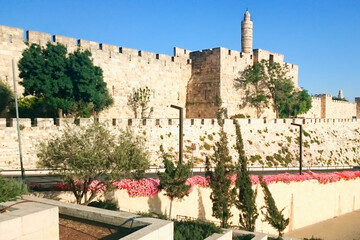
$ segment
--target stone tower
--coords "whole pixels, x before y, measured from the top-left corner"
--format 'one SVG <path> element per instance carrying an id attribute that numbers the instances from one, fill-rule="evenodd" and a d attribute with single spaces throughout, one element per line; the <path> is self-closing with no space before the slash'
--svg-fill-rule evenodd
<path id="1" fill-rule="evenodd" d="M 340 99 L 344 99 L 343 91 L 341 90 L 339 90 L 338 97 Z"/>
<path id="2" fill-rule="evenodd" d="M 244 18 L 241 24 L 241 43 L 242 41 L 241 51 L 244 53 L 252 53 L 253 49 L 253 23 L 250 19 L 250 14 L 247 10 L 244 15 Z"/>

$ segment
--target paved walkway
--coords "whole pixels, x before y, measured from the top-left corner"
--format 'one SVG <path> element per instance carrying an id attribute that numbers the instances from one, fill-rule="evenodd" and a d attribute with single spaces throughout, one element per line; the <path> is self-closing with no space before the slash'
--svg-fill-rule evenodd
<path id="1" fill-rule="evenodd" d="M 284 235 L 290 237 L 303 238 L 309 238 L 313 236 L 319 238 L 326 240 L 360 240 L 360 210 L 354 212 L 342 215 L 325 221 L 302 228 L 295 230 Z"/>

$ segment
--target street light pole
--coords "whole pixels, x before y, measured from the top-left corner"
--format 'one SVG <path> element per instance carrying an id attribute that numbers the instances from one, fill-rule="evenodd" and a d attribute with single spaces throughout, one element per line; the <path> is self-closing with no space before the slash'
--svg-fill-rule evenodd
<path id="1" fill-rule="evenodd" d="M 291 123 L 291 125 L 298 126 L 300 129 L 300 134 L 299 132 L 300 136 L 299 139 L 300 157 L 299 161 L 300 163 L 300 167 L 299 171 L 301 176 L 302 174 L 302 154 L 303 156 L 302 151 L 302 125 L 300 124 L 295 123 Z"/>
<path id="2" fill-rule="evenodd" d="M 179 106 L 174 105 L 170 105 L 171 108 L 175 108 L 175 109 L 179 110 L 179 142 L 179 163 L 182 163 L 183 157 L 183 108 Z"/>
<path id="3" fill-rule="evenodd" d="M 22 158 L 22 147 L 20 131 L 19 116 L 18 106 L 17 95 L 16 83 L 15 74 L 15 68 L 14 59 L 12 59 L 12 65 L 13 79 L 14 89 L 15 107 L 16 111 L 17 127 L 18 138 L 19 148 L 20 163 L 21 173 L 21 178 L 24 183 L 25 181 L 25 175 Z"/>

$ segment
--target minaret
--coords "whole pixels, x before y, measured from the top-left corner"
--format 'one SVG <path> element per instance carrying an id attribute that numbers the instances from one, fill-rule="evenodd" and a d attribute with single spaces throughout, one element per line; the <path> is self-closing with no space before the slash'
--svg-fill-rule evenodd
<path id="1" fill-rule="evenodd" d="M 241 44 L 242 42 L 241 51 L 244 53 L 252 53 L 253 49 L 253 23 L 250 19 L 250 14 L 247 10 L 244 15 L 244 19 L 241 24 Z"/>
<path id="2" fill-rule="evenodd" d="M 343 99 L 344 98 L 343 91 L 341 90 L 339 90 L 338 97 L 339 99 Z"/>

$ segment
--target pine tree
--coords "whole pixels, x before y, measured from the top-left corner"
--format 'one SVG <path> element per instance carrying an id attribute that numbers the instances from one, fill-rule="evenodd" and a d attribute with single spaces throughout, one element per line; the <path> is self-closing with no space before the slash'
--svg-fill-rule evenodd
<path id="1" fill-rule="evenodd" d="M 257 209 L 256 202 L 257 191 L 253 191 L 249 172 L 247 168 L 247 159 L 245 155 L 244 146 L 240 128 L 238 122 L 236 122 L 236 133 L 237 137 L 236 146 L 239 156 L 239 164 L 237 170 L 237 176 L 236 187 L 239 189 L 238 198 L 236 202 L 236 207 L 240 210 L 239 217 L 239 223 L 241 228 L 250 231 L 255 231 L 255 223 L 257 218 L 259 214 Z"/>
<path id="2" fill-rule="evenodd" d="M 164 194 L 170 198 L 169 220 L 170 218 L 171 220 L 172 205 L 174 198 L 182 199 L 189 194 L 188 192 L 191 186 L 185 184 L 189 176 L 191 171 L 191 167 L 192 167 L 190 162 L 186 164 L 179 162 L 176 167 L 172 161 L 171 155 L 165 152 L 161 144 L 160 149 L 162 154 L 163 160 L 165 167 L 165 172 L 158 172 L 158 174 L 160 181 L 159 189 L 163 189 L 167 192 Z"/>
<path id="3" fill-rule="evenodd" d="M 223 117 L 225 112 L 225 108 L 221 108 L 221 100 L 217 98 L 219 108 L 217 116 L 220 129 L 219 133 L 220 137 L 219 141 L 215 143 L 214 150 L 214 154 L 211 158 L 212 162 L 215 166 L 214 172 L 209 169 L 210 162 L 207 163 L 208 167 L 207 175 L 210 179 L 210 186 L 212 190 L 210 197 L 213 203 L 212 212 L 213 210 L 213 216 L 221 220 L 221 227 L 225 228 L 229 226 L 228 222 L 232 215 L 230 209 L 235 200 L 236 193 L 236 189 L 231 187 L 231 181 L 230 177 L 234 172 L 234 167 L 232 163 L 232 159 L 229 153 L 227 136 L 224 130 L 224 122 Z"/>
<path id="4" fill-rule="evenodd" d="M 262 212 L 262 213 L 265 217 L 265 221 L 266 221 L 274 228 L 278 231 L 279 237 L 278 239 L 282 239 L 284 229 L 286 228 L 289 223 L 289 218 L 285 218 L 283 214 L 284 208 L 283 208 L 280 212 L 276 206 L 275 202 L 270 191 L 269 190 L 267 185 L 263 178 L 263 176 L 260 176 L 260 183 L 262 187 L 264 194 L 265 203 L 266 205 L 262 208 L 266 208 L 266 212 Z"/>

